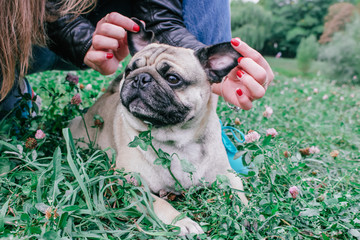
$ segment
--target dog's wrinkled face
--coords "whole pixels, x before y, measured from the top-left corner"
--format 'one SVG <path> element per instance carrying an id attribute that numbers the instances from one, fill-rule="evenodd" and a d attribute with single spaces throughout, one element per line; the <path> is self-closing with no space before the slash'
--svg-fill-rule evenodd
<path id="1" fill-rule="evenodd" d="M 190 49 L 175 47 L 163 44 L 152 43 L 152 33 L 145 30 L 141 22 L 136 22 L 142 27 L 138 34 L 128 33 L 129 48 L 133 57 L 126 69 L 124 78 L 120 94 L 121 102 L 130 113 L 138 119 L 152 123 L 156 127 L 162 127 L 186 122 L 194 118 L 206 110 L 211 91 L 211 83 L 216 82 L 220 82 L 225 75 L 233 68 L 237 65 L 236 60 L 240 55 L 233 49 L 229 43 L 215 45 L 201 49 L 195 52 Z"/>
<path id="2" fill-rule="evenodd" d="M 151 44 L 136 54 L 127 67 L 125 73 L 124 82 L 120 94 L 122 103 L 133 115 L 141 120 L 150 122 L 155 126 L 159 127 L 177 124 L 191 118 L 192 110 L 196 109 L 202 105 L 209 99 L 210 89 L 210 83 L 200 63 L 191 50 L 172 47 L 167 45 Z"/>

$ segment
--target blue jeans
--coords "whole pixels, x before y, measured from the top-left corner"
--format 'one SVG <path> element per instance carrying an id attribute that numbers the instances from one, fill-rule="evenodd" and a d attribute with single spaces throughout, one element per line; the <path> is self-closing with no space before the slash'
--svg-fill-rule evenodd
<path id="1" fill-rule="evenodd" d="M 227 42 L 231 40 L 231 30 L 230 7 L 230 0 L 183 0 L 183 16 L 186 27 L 190 33 L 191 33 L 201 42 L 207 45 L 209 45 L 223 42 Z"/>

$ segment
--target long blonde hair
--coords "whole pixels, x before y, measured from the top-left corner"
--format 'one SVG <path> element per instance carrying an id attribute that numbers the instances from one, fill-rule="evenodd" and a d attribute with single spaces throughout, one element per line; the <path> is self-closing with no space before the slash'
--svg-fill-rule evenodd
<path id="1" fill-rule="evenodd" d="M 0 93 L 0 102 L 4 99 L 14 85 L 16 68 L 19 72 L 19 78 L 23 77 L 26 73 L 29 67 L 29 61 L 32 55 L 32 46 L 37 45 L 44 46 L 46 44 L 45 21 L 55 21 L 57 18 L 66 14 L 74 14 L 74 16 L 90 11 L 91 7 L 95 4 L 96 0 L 60 0 L 56 1 L 40 0 L 0 0 L 0 52 L 0 59 L 2 82 Z M 49 7 L 52 3 L 52 7 L 50 12 Z"/>

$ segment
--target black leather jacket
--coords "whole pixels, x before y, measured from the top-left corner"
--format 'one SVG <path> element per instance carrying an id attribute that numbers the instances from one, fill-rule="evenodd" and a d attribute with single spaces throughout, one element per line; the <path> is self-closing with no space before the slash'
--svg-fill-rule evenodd
<path id="1" fill-rule="evenodd" d="M 81 68 L 87 67 L 82 63 L 85 55 L 91 45 L 92 39 L 96 24 L 100 19 L 108 13 L 116 11 L 128 17 L 135 17 L 141 20 L 145 21 L 147 29 L 152 30 L 155 34 L 157 40 L 162 43 L 196 49 L 203 47 L 205 45 L 200 42 L 186 29 L 182 15 L 182 0 L 103 0 L 99 0 L 96 9 L 91 13 L 85 16 L 80 16 L 72 20 L 70 16 L 65 16 L 47 24 L 47 32 L 49 39 L 49 48 L 60 56 Z"/>

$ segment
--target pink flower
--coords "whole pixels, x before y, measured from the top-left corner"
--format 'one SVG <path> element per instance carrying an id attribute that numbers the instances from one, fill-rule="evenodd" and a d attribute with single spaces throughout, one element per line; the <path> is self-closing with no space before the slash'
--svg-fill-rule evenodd
<path id="1" fill-rule="evenodd" d="M 340 98 L 340 101 L 344 101 L 344 97 L 342 95 Z"/>
<path id="2" fill-rule="evenodd" d="M 72 105 L 79 105 L 82 101 L 79 93 L 78 93 L 72 97 L 71 102 Z"/>
<path id="3" fill-rule="evenodd" d="M 246 136 L 245 134 L 245 139 L 246 143 L 249 143 L 254 142 L 260 139 L 261 135 L 260 137 L 260 134 L 255 131 L 249 131 L 249 132 Z"/>
<path id="4" fill-rule="evenodd" d="M 320 149 L 319 148 L 315 146 L 311 146 L 309 149 L 309 153 L 312 154 L 320 153 Z"/>
<path id="5" fill-rule="evenodd" d="M 324 100 L 328 99 L 328 95 L 326 94 L 321 98 Z"/>
<path id="6" fill-rule="evenodd" d="M 311 101 L 312 99 L 312 97 L 310 96 L 309 97 L 308 96 L 306 100 L 308 101 Z"/>
<path id="7" fill-rule="evenodd" d="M 274 137 L 278 135 L 278 132 L 273 128 L 269 128 L 271 129 L 267 129 L 266 132 L 266 136 L 272 135 L 270 136 Z"/>
<path id="8" fill-rule="evenodd" d="M 37 139 L 41 139 L 45 138 L 46 135 L 45 134 L 41 129 L 39 129 L 36 131 L 35 138 Z"/>
<path id="9" fill-rule="evenodd" d="M 136 178 L 133 177 L 129 175 L 126 175 L 125 178 L 128 183 L 134 185 L 134 186 L 138 186 L 138 182 L 137 182 Z"/>
<path id="10" fill-rule="evenodd" d="M 296 196 L 297 197 L 299 193 L 299 189 L 295 186 L 293 186 L 289 188 L 289 192 L 294 200 L 295 198 L 296 200 Z"/>
<path id="11" fill-rule="evenodd" d="M 66 79 L 70 84 L 74 84 L 74 85 L 78 84 L 79 80 L 79 77 L 70 73 L 68 73 L 66 77 Z"/>
<path id="12" fill-rule="evenodd" d="M 319 91 L 316 87 L 315 89 L 314 87 L 313 92 L 317 94 Z"/>
<path id="13" fill-rule="evenodd" d="M 357 76 L 355 74 L 353 77 L 353 80 L 357 80 Z"/>
<path id="14" fill-rule="evenodd" d="M 87 84 L 85 87 L 86 90 L 91 90 L 92 89 L 92 85 L 91 84 Z"/>
<path id="15" fill-rule="evenodd" d="M 267 106 L 265 106 L 266 110 L 263 112 L 263 116 L 267 118 L 270 118 L 273 113 L 273 109 L 271 107 Z"/>

